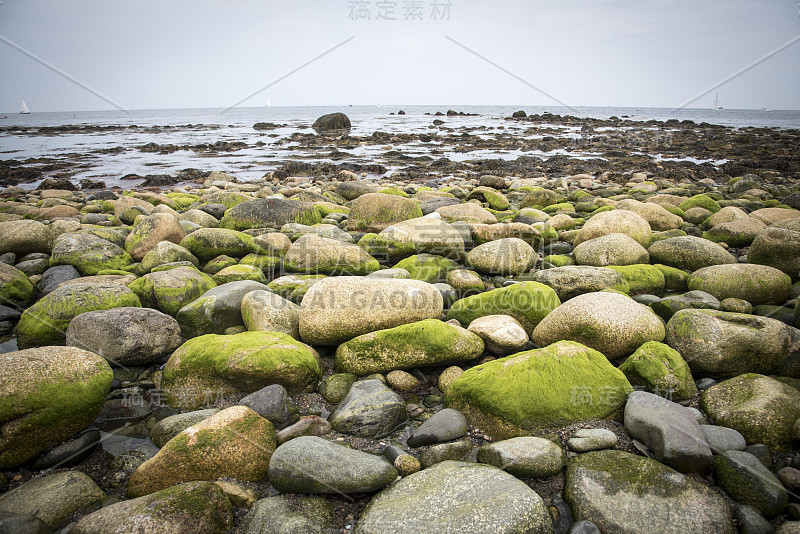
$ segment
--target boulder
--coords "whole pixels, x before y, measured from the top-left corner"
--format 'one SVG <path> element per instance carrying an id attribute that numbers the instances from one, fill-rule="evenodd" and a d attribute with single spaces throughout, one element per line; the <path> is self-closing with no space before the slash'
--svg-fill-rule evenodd
<path id="1" fill-rule="evenodd" d="M 623 210 L 614 210 L 598 213 L 590 218 L 579 231 L 573 242 L 576 246 L 584 242 L 595 238 L 614 233 L 622 233 L 634 239 L 643 247 L 647 247 L 650 243 L 652 232 L 650 225 L 644 218 L 634 212 Z"/>
<path id="2" fill-rule="evenodd" d="M 243 534 L 287 534 L 284 529 L 291 529 L 298 533 L 311 534 L 329 534 L 333 531 L 334 513 L 333 508 L 325 499 L 313 496 L 301 497 L 285 495 L 278 495 L 264 498 L 255 503 L 244 519 L 242 530 Z"/>
<path id="3" fill-rule="evenodd" d="M 2 418 L 0 425 L 0 469 L 15 467 L 36 456 L 48 448 L 58 444 L 88 427 L 100 412 L 113 379 L 112 372 L 107 362 L 96 354 L 73 347 L 39 347 L 0 355 L 0 411 Z"/>
<path id="4" fill-rule="evenodd" d="M 533 330 L 544 318 L 561 304 L 554 290 L 546 285 L 535 282 L 523 282 L 464 298 L 457 301 L 449 308 L 447 315 L 447 320 L 456 319 L 463 325 L 468 325 L 478 318 L 493 315 L 507 315 L 516 319 L 529 335 Z"/>
<path id="5" fill-rule="evenodd" d="M 443 300 L 440 291 L 430 284 L 414 280 L 384 279 L 356 277 L 335 277 L 316 281 L 308 290 L 302 300 L 299 330 L 302 341 L 313 345 L 334 346 L 360 335 L 383 329 L 432 318 L 440 319 L 443 307 Z"/>
<path id="6" fill-rule="evenodd" d="M 15 253 L 19 258 L 31 253 L 43 253 L 50 254 L 53 247 L 53 240 L 48 227 L 39 221 L 29 220 L 17 220 L 0 222 L 0 255 L 10 252 Z"/>
<path id="7" fill-rule="evenodd" d="M 418 202 L 415 200 L 392 194 L 374 193 L 368 193 L 358 197 L 352 203 L 347 221 L 347 230 L 352 231 L 379 232 L 392 225 L 399 222 L 420 217 L 423 215 Z"/>
<path id="8" fill-rule="evenodd" d="M 703 238 L 712 242 L 721 243 L 725 243 L 729 246 L 740 248 L 749 246 L 753 241 L 757 234 L 766 228 L 765 224 L 754 218 L 748 217 L 743 219 L 739 219 L 715 225 L 707 231 L 703 233 Z"/>
<path id="9" fill-rule="evenodd" d="M 170 242 L 178 244 L 186 235 L 178 220 L 172 215 L 164 213 L 155 213 L 139 220 L 125 240 L 125 249 L 135 261 L 142 261 L 145 255 L 156 247 L 160 242 Z"/>
<path id="10" fill-rule="evenodd" d="M 219 412 L 219 409 L 206 409 L 177 414 L 167 417 L 157 422 L 150 431 L 149 438 L 157 447 L 161 448 L 173 438 L 188 428 L 198 423 Z"/>
<path id="11" fill-rule="evenodd" d="M 176 316 L 179 310 L 216 286 L 211 277 L 191 267 L 179 267 L 169 270 L 149 273 L 137 279 L 129 284 L 129 288 L 138 296 L 143 306 L 156 309 L 171 316 Z"/>
<path id="12" fill-rule="evenodd" d="M 29 515 L 37 518 L 50 528 L 58 528 L 77 512 L 97 505 L 107 496 L 89 476 L 81 472 L 71 472 L 67 471 L 52 474 L 30 481 L 12 490 L 0 495 L 0 512 L 10 512 Z"/>
<path id="13" fill-rule="evenodd" d="M 181 534 L 189 532 L 200 534 L 208 534 L 227 531 L 234 523 L 233 508 L 224 491 L 215 483 L 204 481 L 179 484 L 145 496 L 109 505 L 80 519 L 70 532 L 74 534 L 104 534 L 120 532 L 130 532 L 170 534 Z"/>
<path id="14" fill-rule="evenodd" d="M 407 440 L 408 447 L 418 447 L 455 440 L 464 436 L 468 430 L 468 423 L 464 415 L 456 410 L 449 408 L 445 408 L 437 412 L 415 429 L 412 435 Z"/>
<path id="15" fill-rule="evenodd" d="M 180 346 L 182 342 L 179 324 L 172 317 L 151 308 L 122 307 L 108 310 L 91 311 L 78 315 L 70 322 L 66 332 L 66 344 L 99 354 L 111 363 L 117 366 L 145 365 L 162 360 Z"/>
<path id="16" fill-rule="evenodd" d="M 318 133 L 320 133 L 332 130 L 349 130 L 351 127 L 350 119 L 343 113 L 338 112 L 324 115 L 316 119 L 312 126 Z"/>
<path id="17" fill-rule="evenodd" d="M 754 305 L 765 304 L 781 304 L 788 299 L 791 285 L 790 277 L 776 268 L 762 265 L 736 263 L 728 265 L 719 265 L 703 268 L 693 272 L 688 281 L 688 287 L 693 290 L 701 290 L 709 293 L 720 300 L 727 298 L 737 298 L 745 300 Z"/>
<path id="18" fill-rule="evenodd" d="M 449 534 L 474 534 L 490 532 L 498 534 L 553 534 L 552 521 L 540 496 L 515 477 L 492 466 L 454 461 L 445 461 L 401 479 L 369 502 L 354 530 L 354 534 L 392 534 L 398 532 Z"/>
<path id="19" fill-rule="evenodd" d="M 335 356 L 335 366 L 338 371 L 352 373 L 360 376 L 391 371 L 397 369 L 410 369 L 418 367 L 445 365 L 473 360 L 482 355 L 484 344 L 481 338 L 463 328 L 446 323 L 434 318 L 421 321 L 402 325 L 389 329 L 363 334 L 338 346 Z"/>
<path id="20" fill-rule="evenodd" d="M 467 265 L 484 274 L 516 275 L 530 270 L 539 259 L 538 255 L 528 243 L 518 238 L 503 238 L 480 245 L 469 252 L 466 259 Z"/>
<path id="21" fill-rule="evenodd" d="M 0 304 L 11 304 L 19 306 L 27 306 L 35 300 L 35 294 L 34 287 L 27 275 L 14 267 L 5 263 L 0 263 Z"/>
<path id="22" fill-rule="evenodd" d="M 446 279 L 448 273 L 460 267 L 458 263 L 452 259 L 440 256 L 423 253 L 405 258 L 393 266 L 396 269 L 404 269 L 408 272 L 411 279 L 427 282 L 432 284 L 442 282 Z"/>
<path id="23" fill-rule="evenodd" d="M 265 198 L 246 201 L 228 209 L 220 222 L 220 228 L 241 231 L 256 228 L 280 228 L 284 225 L 291 222 L 309 225 L 320 223 L 321 215 L 312 204 L 292 199 L 278 198 Z"/>
<path id="24" fill-rule="evenodd" d="M 394 392 L 378 380 L 366 380 L 357 382 L 352 386 L 346 396 L 328 418 L 333 429 L 339 432 L 363 438 L 379 439 L 387 436 L 405 423 L 407 419 L 407 411 L 403 398 Z"/>
<path id="25" fill-rule="evenodd" d="M 67 233 L 59 235 L 55 240 L 50 261 L 50 266 L 63 265 L 72 265 L 83 275 L 94 275 L 103 270 L 120 270 L 134 262 L 132 257 L 120 247 L 106 240 L 91 234 L 82 234 Z"/>
<path id="26" fill-rule="evenodd" d="M 535 281 L 546 285 L 552 288 L 562 303 L 581 294 L 603 291 L 605 289 L 615 289 L 627 293 L 629 288 L 621 274 L 607 267 L 603 267 L 569 265 L 534 272 L 530 277 Z"/>
<path id="27" fill-rule="evenodd" d="M 162 370 L 162 389 L 166 392 L 171 406 L 194 409 L 207 402 L 210 394 L 223 395 L 241 392 L 251 393 L 271 384 L 280 384 L 291 392 L 309 392 L 315 389 L 322 374 L 322 370 L 318 355 L 309 347 L 284 334 L 272 332 L 245 332 L 234 335 L 206 335 L 189 340 L 174 352 Z"/>
<path id="28" fill-rule="evenodd" d="M 556 429 L 586 419 L 612 417 L 620 412 L 628 395 L 632 388 L 622 372 L 615 368 L 602 353 L 571 341 L 563 341 L 544 348 L 524 352 L 473 367 L 464 372 L 449 385 L 444 393 L 446 405 L 464 413 L 472 424 L 499 438 L 515 437 L 544 429 Z"/>
<path id="29" fill-rule="evenodd" d="M 314 436 L 302 436 L 289 441 L 281 445 L 272 456 L 269 467 L 269 479 L 274 488 L 283 493 L 304 493 L 343 494 L 373 492 L 385 487 L 397 478 L 397 470 L 381 457 L 339 445 Z"/>
<path id="30" fill-rule="evenodd" d="M 287 334 L 299 340 L 300 306 L 269 291 L 256 290 L 248 293 L 243 297 L 241 305 L 241 314 L 244 324 L 248 331 L 262 331 L 277 332 Z"/>
<path id="31" fill-rule="evenodd" d="M 612 265 L 621 265 L 644 264 L 649 263 L 650 256 L 645 248 L 632 238 L 624 234 L 616 233 L 609 234 L 580 243 L 574 250 L 574 257 L 577 264 L 601 267 Z"/>
<path id="32" fill-rule="evenodd" d="M 248 395 L 243 398 L 239 401 L 240 405 L 248 407 L 266 419 L 273 423 L 277 430 L 281 430 L 299 421 L 299 411 L 297 405 L 289 396 L 285 388 L 278 384 L 273 384 Z"/>
<path id="33" fill-rule="evenodd" d="M 445 221 L 451 223 L 457 221 L 463 221 L 472 224 L 494 224 L 498 222 L 496 217 L 489 211 L 485 209 L 478 204 L 470 202 L 460 204 L 447 206 L 436 209 L 436 213 L 440 214 Z"/>
<path id="34" fill-rule="evenodd" d="M 247 234 L 229 229 L 219 228 L 202 228 L 192 232 L 180 241 L 180 245 L 188 250 L 203 263 L 221 255 L 226 255 L 237 258 L 241 258 L 251 252 L 253 238 Z"/>
<path id="35" fill-rule="evenodd" d="M 528 334 L 519 322 L 509 315 L 490 315 L 475 319 L 469 325 L 467 329 L 483 339 L 487 351 L 498 356 L 506 356 L 522 350 L 526 347 L 529 340 Z"/>
<path id="36" fill-rule="evenodd" d="M 356 245 L 309 234 L 301 237 L 294 242 L 284 256 L 284 268 L 290 272 L 299 272 L 311 274 L 341 274 L 364 275 L 376 271 L 380 268 L 378 261 L 367 253 L 364 249 Z"/>
<path id="37" fill-rule="evenodd" d="M 652 262 L 666 265 L 691 272 L 708 266 L 728 264 L 735 264 L 736 260 L 729 252 L 720 246 L 703 238 L 692 236 L 679 236 L 657 241 L 651 244 L 648 249 Z"/>
<path id="38" fill-rule="evenodd" d="M 477 458 L 480 463 L 492 465 L 520 478 L 546 478 L 560 473 L 566 462 L 566 456 L 563 449 L 555 443 L 547 439 L 538 437 L 525 436 L 508 439 L 485 445 L 479 448 Z"/>
<path id="39" fill-rule="evenodd" d="M 148 251 L 141 260 L 141 266 L 143 271 L 149 272 L 159 266 L 171 263 L 186 261 L 199 268 L 199 260 L 187 249 L 170 241 L 161 241 Z"/>
<path id="40" fill-rule="evenodd" d="M 241 314 L 241 303 L 245 295 L 252 291 L 269 289 L 266 285 L 253 281 L 238 281 L 224 284 L 213 288 L 203 293 L 200 297 L 181 308 L 175 316 L 181 328 L 182 333 L 186 339 L 206 334 L 223 334 L 229 327 L 244 326 Z"/>
<path id="41" fill-rule="evenodd" d="M 655 459 L 681 472 L 703 472 L 713 464 L 712 452 L 706 441 L 705 434 L 694 416 L 687 408 L 656 395 L 642 391 L 635 391 L 629 396 L 625 407 L 624 418 L 625 428 L 633 438 L 641 442 L 651 450 Z"/>
<path id="42" fill-rule="evenodd" d="M 675 313 L 666 325 L 666 343 L 682 354 L 694 374 L 700 377 L 731 377 L 750 372 L 766 374 L 784 373 L 800 377 L 800 349 L 795 346 L 800 338 L 794 329 L 775 319 L 751 315 L 711 310 L 687 310 Z"/>
<path id="43" fill-rule="evenodd" d="M 788 385 L 763 375 L 751 373 L 741 375 L 717 384 L 705 390 L 700 397 L 700 407 L 719 425 L 735 429 L 743 435 L 748 443 L 763 443 L 774 449 L 787 450 L 792 441 L 794 424 L 800 417 L 800 391 Z"/>
<path id="44" fill-rule="evenodd" d="M 716 456 L 714 473 L 718 484 L 723 489 L 736 501 L 753 507 L 766 516 L 773 517 L 779 514 L 786 506 L 788 502 L 788 493 L 777 477 L 754 456 L 744 451 L 727 450 Z"/>
<path id="45" fill-rule="evenodd" d="M 647 391 L 677 401 L 691 399 L 698 392 L 690 368 L 679 352 L 671 347 L 660 342 L 650 341 L 641 346 L 618 367 L 625 375 L 633 386 L 643 388 Z"/>
<path id="46" fill-rule="evenodd" d="M 247 407 L 235 406 L 221 411 L 183 431 L 164 445 L 157 454 L 139 466 L 130 477 L 128 483 L 128 496 L 132 498 L 150 494 L 176 484 L 198 480 L 214 480 L 223 476 L 229 476 L 240 480 L 255 482 L 265 477 L 268 471 L 270 458 L 276 447 L 275 430 L 272 424 Z"/>
<path id="47" fill-rule="evenodd" d="M 650 341 L 663 341 L 665 333 L 664 325 L 650 308 L 636 302 L 627 296 L 612 292 L 600 292 L 581 295 L 566 302 L 554 310 L 537 325 L 531 337 L 541 347 L 562 340 L 569 340 L 581 343 L 602 353 L 610 359 L 616 359 L 631 354 L 644 343 Z"/>
<path id="48" fill-rule="evenodd" d="M 22 349 L 37 346 L 65 344 L 66 336 L 65 332 L 71 320 L 82 313 L 98 310 L 106 310 L 121 307 L 141 307 L 141 302 L 135 293 L 123 285 L 111 284 L 88 284 L 78 283 L 59 288 L 42 298 L 22 314 L 17 329 L 17 344 Z"/>
<path id="49" fill-rule="evenodd" d="M 800 277 L 800 232 L 787 229 L 770 227 L 758 233 L 749 249 L 747 259 L 749 263 L 771 266 L 780 270 L 791 277 L 793 282 L 797 282 Z"/>
<path id="50" fill-rule="evenodd" d="M 385 254 L 392 263 L 410 255 L 422 253 L 434 254 L 452 259 L 461 259 L 464 255 L 464 240 L 454 227 L 438 219 L 427 217 L 423 217 L 398 222 L 387 227 L 380 232 L 367 250 L 372 254 Z"/>
<path id="51" fill-rule="evenodd" d="M 732 521 L 730 505 L 723 497 L 708 487 L 654 460 L 615 450 L 607 450 L 581 454 L 570 460 L 566 470 L 564 497 L 575 520 L 589 520 L 603 532 L 631 533 L 656 532 L 667 534 L 703 534 L 707 533 L 734 534 L 736 530 Z"/>

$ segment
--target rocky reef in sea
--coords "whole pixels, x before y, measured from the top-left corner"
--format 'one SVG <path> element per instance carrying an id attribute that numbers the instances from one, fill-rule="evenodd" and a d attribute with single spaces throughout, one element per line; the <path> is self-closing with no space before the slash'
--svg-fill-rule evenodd
<path id="1" fill-rule="evenodd" d="M 0 409 L 0 532 L 135 532 L 503 533 L 800 532 L 800 243 L 800 195 L 797 131 L 743 133 L 719 127 L 661 123 L 676 139 L 702 138 L 708 151 L 738 153 L 747 163 L 695 166 L 695 172 L 630 156 L 639 141 L 623 144 L 602 163 L 555 160 L 456 166 L 436 179 L 420 169 L 374 178 L 366 170 L 296 165 L 248 182 L 218 171 L 160 187 L 79 189 L 68 181 L 49 180 L 33 191 L 10 185 L 0 191 Z M 349 118 L 334 117 L 316 122 L 313 143 L 334 148 L 348 141 Z M 540 120 L 515 113 L 516 121 Z"/>

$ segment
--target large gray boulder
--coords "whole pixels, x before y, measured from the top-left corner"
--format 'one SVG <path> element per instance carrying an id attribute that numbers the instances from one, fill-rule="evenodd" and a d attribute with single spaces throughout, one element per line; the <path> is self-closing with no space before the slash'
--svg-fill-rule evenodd
<path id="1" fill-rule="evenodd" d="M 182 344 L 180 328 L 176 320 L 168 315 L 149 308 L 123 307 L 109 310 L 101 310 L 84 313 L 74 318 L 69 324 L 66 334 L 66 344 L 93 352 L 102 356 L 117 366 L 144 365 L 161 360 L 169 355 Z"/>
<path id="2" fill-rule="evenodd" d="M 725 498 L 706 486 L 654 460 L 615 450 L 606 450 L 581 454 L 572 459 L 567 466 L 563 495 L 576 521 L 589 520 L 599 527 L 600 531 L 630 534 L 649 532 L 668 534 L 705 534 L 711 532 L 722 534 L 734 534 L 736 530 L 732 521 L 730 506 Z"/>
<path id="3" fill-rule="evenodd" d="M 400 480 L 374 498 L 363 512 L 354 532 L 358 534 L 393 534 L 399 532 L 413 532 L 419 534 L 481 534 L 490 532 L 497 534 L 553 534 L 552 522 L 543 501 L 539 495 L 513 476 L 492 466 L 452 461 L 444 461 Z"/>
<path id="4" fill-rule="evenodd" d="M 324 493 L 341 494 L 369 492 L 379 490 L 397 479 L 397 470 L 381 457 L 333 443 L 322 438 L 313 436 L 303 436 L 288 441 L 277 448 L 269 463 L 269 481 L 281 493 Z"/>
<path id="5" fill-rule="evenodd" d="M 575 265 L 559 267 L 537 271 L 530 275 L 530 279 L 547 285 L 554 289 L 561 302 L 565 301 L 582 294 L 601 291 L 605 289 L 615 289 L 627 292 L 627 284 L 620 273 L 607 267 L 579 266 Z"/>
<path id="6" fill-rule="evenodd" d="M 680 236 L 654 242 L 648 249 L 652 263 L 659 263 L 691 272 L 708 266 L 726 264 L 733 264 L 737 261 L 726 249 L 709 240 L 693 236 Z"/>
<path id="7" fill-rule="evenodd" d="M 335 410 L 329 415 L 328 420 L 335 431 L 365 438 L 379 439 L 388 435 L 405 423 L 407 419 L 407 410 L 402 397 L 390 389 L 378 380 L 366 380 L 354 383 L 348 393 Z"/>
<path id="8" fill-rule="evenodd" d="M 261 283 L 248 280 L 231 282 L 210 289 L 197 299 L 179 310 L 176 317 L 184 337 L 189 338 L 207 334 L 224 334 L 227 329 L 236 326 L 244 326 L 241 314 L 241 306 L 243 298 L 250 292 L 259 290 L 268 291 L 268 287 Z"/>
<path id="9" fill-rule="evenodd" d="M 625 428 L 631 435 L 651 449 L 655 459 L 681 472 L 702 472 L 713 464 L 712 452 L 707 443 L 705 434 L 692 413 L 685 407 L 653 394 L 637 390 L 629 396 L 626 405 L 624 415 Z"/>

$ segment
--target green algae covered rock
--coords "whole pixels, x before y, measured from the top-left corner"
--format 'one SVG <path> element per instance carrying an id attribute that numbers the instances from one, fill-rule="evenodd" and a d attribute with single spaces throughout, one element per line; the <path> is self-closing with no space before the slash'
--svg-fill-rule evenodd
<path id="1" fill-rule="evenodd" d="M 35 294 L 33 285 L 25 274 L 14 267 L 4 263 L 0 263 L 0 304 L 6 305 L 10 302 L 15 304 L 24 306 L 31 303 L 35 298 Z"/>
<path id="2" fill-rule="evenodd" d="M 578 232 L 574 242 L 575 246 L 592 239 L 614 233 L 624 234 L 632 238 L 645 248 L 651 243 L 652 231 L 649 223 L 639 215 L 633 212 L 625 210 L 613 210 L 599 213 L 591 217 Z"/>
<path id="3" fill-rule="evenodd" d="M 47 449 L 62 442 L 88 427 L 98 415 L 110 388 L 113 377 L 111 369 L 105 359 L 93 353 L 73 347 L 39 347 L 0 355 L 0 469 L 16 467 Z"/>
<path id="4" fill-rule="evenodd" d="M 410 219 L 422 217 L 423 213 L 417 201 L 396 195 L 389 195 L 381 193 L 367 193 L 359 197 L 352 202 L 346 228 L 351 231 L 379 232 L 395 223 Z"/>
<path id="5" fill-rule="evenodd" d="M 432 284 L 445 281 L 449 271 L 460 268 L 460 265 L 452 259 L 436 255 L 428 254 L 423 254 L 425 253 L 411 256 L 402 260 L 393 266 L 393 268 L 402 268 L 408 271 L 412 279 L 418 280 Z"/>
<path id="6" fill-rule="evenodd" d="M 651 262 L 663 264 L 686 271 L 693 271 L 714 265 L 729 264 L 736 264 L 736 259 L 729 252 L 717 244 L 706 239 L 694 236 L 678 236 L 655 242 L 648 249 L 650 256 Z"/>
<path id="7" fill-rule="evenodd" d="M 141 302 L 135 293 L 124 285 L 114 284 L 91 284 L 77 283 L 61 287 L 45 296 L 22 314 L 17 329 L 17 343 L 20 349 L 38 346 L 61 345 L 65 343 L 67 327 L 72 319 L 82 313 L 98 310 L 104 310 L 121 307 L 141 307 Z"/>
<path id="8" fill-rule="evenodd" d="M 671 266 L 660 264 L 653 265 L 663 274 L 665 281 L 664 289 L 667 291 L 672 291 L 685 292 L 688 288 L 688 280 L 692 273 Z"/>
<path id="9" fill-rule="evenodd" d="M 790 276 L 794 283 L 800 278 L 800 232 L 782 228 L 770 227 L 759 233 L 755 238 L 748 252 L 748 263 L 767 265 L 777 268 Z"/>
<path id="10" fill-rule="evenodd" d="M 288 275 L 277 278 L 271 281 L 267 286 L 271 291 L 292 302 L 299 305 L 307 291 L 317 282 L 328 276 L 320 274 L 318 275 Z"/>
<path id="11" fill-rule="evenodd" d="M 264 478 L 268 471 L 270 458 L 276 447 L 276 434 L 273 424 L 246 406 L 235 406 L 221 411 L 186 429 L 166 443 L 157 454 L 139 466 L 129 479 L 128 497 L 140 497 L 180 483 L 201 480 L 214 480 L 223 476 L 229 476 L 240 480 L 255 482 Z"/>
<path id="12" fill-rule="evenodd" d="M 322 373 L 319 357 L 313 349 L 295 340 L 290 335 L 272 332 L 244 332 L 233 335 L 205 335 L 189 340 L 175 351 L 163 368 L 162 387 L 168 394 L 171 406 L 194 409 L 208 402 L 208 395 L 229 394 L 241 392 L 251 393 L 272 384 L 280 384 L 290 392 L 309 392 L 315 389 Z"/>
<path id="13" fill-rule="evenodd" d="M 234 521 L 233 508 L 224 491 L 216 483 L 205 481 L 195 481 L 176 485 L 149 495 L 121 502 L 105 507 L 80 519 L 70 532 L 74 534 L 106 534 L 110 532 L 154 532 L 169 533 L 190 532 L 197 533 L 224 532 L 232 526 Z"/>
<path id="14" fill-rule="evenodd" d="M 226 283 L 208 290 L 195 300 L 182 307 L 175 316 L 180 326 L 183 337 L 190 338 L 206 334 L 223 334 L 228 328 L 240 326 L 245 327 L 241 314 L 241 303 L 244 296 L 250 292 L 258 290 L 269 290 L 265 284 L 250 280 L 243 280 Z"/>
<path id="15" fill-rule="evenodd" d="M 202 262 L 206 262 L 221 255 L 225 255 L 233 257 L 240 258 L 251 252 L 253 238 L 247 234 L 228 229 L 218 228 L 202 228 L 191 233 L 181 240 L 180 245 L 188 250 Z"/>
<path id="16" fill-rule="evenodd" d="M 158 271 L 147 274 L 129 284 L 129 288 L 139 297 L 143 306 L 156 309 L 174 317 L 182 307 L 192 302 L 209 290 L 216 287 L 214 280 L 209 276 L 190 267 L 180 267 L 164 271 Z"/>
<path id="17" fill-rule="evenodd" d="M 628 395 L 633 389 L 623 373 L 614 367 L 603 354 L 578 343 L 570 341 L 562 341 L 544 348 L 523 352 L 476 366 L 467 370 L 454 380 L 445 393 L 445 404 L 464 413 L 471 424 L 485 430 L 494 437 L 501 439 L 530 434 L 545 429 L 555 429 L 588 419 L 613 417 L 620 412 Z"/>
<path id="18" fill-rule="evenodd" d="M 260 268 L 251 265 L 243 264 L 238 264 L 224 268 L 211 277 L 218 286 L 230 282 L 248 280 L 266 284 L 267 280 L 263 272 Z"/>
<path id="19" fill-rule="evenodd" d="M 227 210 L 224 216 L 220 221 L 220 228 L 235 230 L 244 230 L 269 227 L 279 228 L 288 223 L 292 222 L 307 225 L 313 225 L 319 223 L 321 219 L 320 213 L 314 208 L 313 204 L 302 202 L 293 199 L 273 198 L 249 200 L 241 203 Z"/>
<path id="20" fill-rule="evenodd" d="M 172 263 L 185 261 L 189 262 L 196 267 L 199 267 L 199 260 L 187 249 L 169 241 L 161 241 L 154 248 L 147 252 L 141 261 L 141 267 L 143 271 L 150 272 L 158 266 Z"/>
<path id="21" fill-rule="evenodd" d="M 641 264 L 636 265 L 614 266 L 607 267 L 620 273 L 628 286 L 630 295 L 648 294 L 657 295 L 662 295 L 664 291 L 666 282 L 665 277 L 662 271 L 653 265 Z"/>
<path id="22" fill-rule="evenodd" d="M 738 376 L 715 385 L 703 392 L 700 399 L 700 408 L 719 425 L 735 429 L 743 435 L 748 443 L 762 443 L 776 450 L 788 450 L 792 441 L 795 422 L 800 418 L 800 392 L 792 387 L 779 381 L 760 374 L 750 373 Z"/>
<path id="23" fill-rule="evenodd" d="M 701 207 L 713 213 L 719 212 L 722 208 L 717 202 L 708 196 L 703 194 L 699 194 L 689 198 L 680 204 L 678 207 L 685 212 L 694 207 Z"/>
<path id="24" fill-rule="evenodd" d="M 484 348 L 484 342 L 480 337 L 462 328 L 448 324 L 436 319 L 430 319 L 362 335 L 340 345 L 336 350 L 335 363 L 337 370 L 362 376 L 374 373 L 382 373 L 398 369 L 408 369 L 425 366 L 453 364 L 472 360 L 480 356 Z"/>
<path id="25" fill-rule="evenodd" d="M 735 264 L 710 266 L 695 271 L 689 279 L 688 284 L 689 289 L 705 291 L 720 300 L 731 297 L 745 300 L 754 305 L 765 304 L 782 304 L 789 296 L 791 281 L 790 277 L 776 268 L 764 265 L 742 264 Z"/>
<path id="26" fill-rule="evenodd" d="M 632 385 L 643 387 L 648 391 L 677 401 L 690 399 L 698 392 L 689 367 L 679 352 L 669 346 L 659 342 L 651 341 L 640 346 L 619 368 L 625 375 Z"/>
<path id="27" fill-rule="evenodd" d="M 454 227 L 443 221 L 428 217 L 422 217 L 394 223 L 377 234 L 368 234 L 358 243 L 372 254 L 383 254 L 393 263 L 416 253 L 426 253 L 438 255 L 453 259 L 458 259 L 464 256 L 464 239 Z"/>
<path id="28" fill-rule="evenodd" d="M 513 237 L 494 240 L 480 245 L 470 251 L 467 255 L 466 262 L 468 266 L 473 268 L 479 272 L 489 274 L 516 275 L 530 270 L 539 258 L 537 254 L 530 245 L 521 239 Z"/>
<path id="29" fill-rule="evenodd" d="M 50 261 L 50 266 L 65 265 L 72 265 L 83 275 L 96 275 L 100 270 L 115 269 L 121 269 L 133 263 L 133 258 L 120 247 L 111 242 L 91 234 L 80 234 L 66 233 L 58 236 L 55 240 Z"/>
<path id="30" fill-rule="evenodd" d="M 135 261 L 142 261 L 145 255 L 156 247 L 160 242 L 180 243 L 186 235 L 178 220 L 174 216 L 164 213 L 154 213 L 139 220 L 125 240 L 125 248 Z"/>
<path id="31" fill-rule="evenodd" d="M 469 325 L 475 318 L 491 315 L 509 315 L 518 321 L 530 336 L 535 327 L 552 311 L 561 304 L 556 292 L 548 286 L 537 282 L 522 282 L 458 300 L 452 305 L 447 314 L 447 320 L 456 319 L 463 325 Z"/>
<path id="32" fill-rule="evenodd" d="M 737 531 L 733 525 L 730 506 L 725 498 L 706 486 L 652 459 L 616 450 L 606 450 L 579 454 L 568 463 L 563 494 L 575 520 L 587 520 L 593 522 L 601 531 L 629 534 L 648 532 L 671 534 L 703 534 L 711 532 L 722 534 L 733 534 Z"/>

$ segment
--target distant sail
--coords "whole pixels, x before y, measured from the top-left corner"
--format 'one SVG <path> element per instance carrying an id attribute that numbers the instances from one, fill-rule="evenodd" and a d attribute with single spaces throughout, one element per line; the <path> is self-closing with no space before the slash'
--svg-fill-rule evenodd
<path id="1" fill-rule="evenodd" d="M 20 113 L 23 114 L 30 114 L 30 112 L 24 100 L 22 100 L 21 105 L 21 109 Z"/>
<path id="2" fill-rule="evenodd" d="M 269 98 L 267 98 L 266 103 L 266 107 L 271 107 L 271 103 Z"/>
<path id="3" fill-rule="evenodd" d="M 717 110 L 721 110 L 725 109 L 720 104 L 718 92 L 717 91 L 714 103 L 714 109 Z"/>

